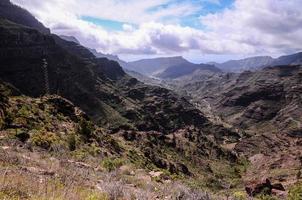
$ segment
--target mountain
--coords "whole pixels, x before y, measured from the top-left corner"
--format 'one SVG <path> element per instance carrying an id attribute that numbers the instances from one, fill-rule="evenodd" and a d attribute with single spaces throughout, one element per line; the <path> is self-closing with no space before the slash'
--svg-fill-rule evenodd
<path id="1" fill-rule="evenodd" d="M 289 65 L 294 65 L 301 64 L 302 62 L 302 54 L 300 51 L 299 53 L 288 55 L 282 56 L 277 58 L 273 58 L 269 56 L 265 56 L 251 57 L 239 60 L 232 60 L 222 63 L 217 63 L 213 62 L 209 63 L 214 65 L 219 68 L 225 72 L 242 72 L 248 70 L 256 70 L 261 69 L 268 66 Z"/>
<path id="2" fill-rule="evenodd" d="M 282 65 L 293 65 L 302 64 L 302 52 L 301 52 L 294 54 L 290 55 L 282 56 L 274 60 L 271 65 L 273 66 Z"/>
<path id="3" fill-rule="evenodd" d="M 87 48 L 85 46 L 85 49 L 88 49 L 95 57 L 100 58 L 106 58 L 110 60 L 118 62 L 120 66 L 121 65 L 123 68 L 127 68 L 125 66 L 129 65 L 128 64 L 128 63 L 120 59 L 119 58 L 118 56 L 110 54 L 104 54 L 100 52 L 96 51 L 98 50 Z M 73 36 L 69 36 L 61 35 L 59 37 L 64 40 L 71 42 L 73 42 L 80 45 L 81 47 L 80 41 L 79 43 L 78 39 Z"/>
<path id="4" fill-rule="evenodd" d="M 185 63 L 189 62 L 188 61 L 181 57 L 161 57 L 163 58 L 145 59 L 140 60 L 132 62 L 131 63 L 130 61 L 128 66 L 126 66 L 126 69 L 137 72 L 144 75 L 149 76 L 153 76 L 163 71 L 169 67 L 172 66 L 179 65 Z"/>
<path id="5" fill-rule="evenodd" d="M 0 18 L 0 77 L 5 88 L 7 84 L 16 91 L 11 95 L 7 88 L 0 92 L 1 140 L 1 170 L 10 181 L 2 181 L 0 197 L 5 199 L 48 198 L 58 197 L 62 194 L 64 199 L 78 199 L 105 198 L 115 199 L 120 198 L 129 199 L 127 195 L 131 195 L 131 198 L 162 199 L 175 194 L 175 187 L 181 187 L 182 197 L 204 196 L 202 192 L 197 192 L 204 188 L 215 190 L 219 188 L 226 188 L 222 182 L 213 183 L 218 173 L 217 166 L 230 169 L 234 166 L 241 166 L 235 154 L 220 145 L 237 141 L 241 138 L 242 133 L 211 122 L 197 109 L 185 99 L 166 89 L 144 84 L 126 74 L 117 62 L 104 58 L 96 58 L 91 51 L 74 42 L 67 41 L 54 34 L 44 34 L 37 29 Z M 182 180 L 185 176 L 188 181 L 204 183 L 193 190 Z M 232 177 L 225 172 L 224 181 L 229 182 Z M 152 188 L 161 188 L 147 191 L 144 187 L 145 183 Z M 18 9 L 11 12 L 18 15 Z M 41 181 L 46 184 L 35 185 Z M 240 170 L 233 174 L 241 174 Z M 234 179 L 239 180 L 237 175 Z"/>
<path id="6" fill-rule="evenodd" d="M 38 21 L 27 11 L 13 4 L 11 4 L 9 0 L 1 0 L 0 5 L 0 18 L 4 18 L 17 23 L 28 27 L 32 27 L 38 30 L 42 33 L 46 34 L 50 34 L 50 30 L 43 25 L 43 24 Z"/>
<path id="7" fill-rule="evenodd" d="M 203 80 L 188 83 L 178 87 L 187 92 L 194 104 L 202 110 L 205 115 L 215 123 L 222 123 L 228 126 L 245 130 L 248 136 L 243 138 L 231 148 L 239 154 L 246 156 L 250 162 L 249 166 L 246 173 L 243 177 L 247 185 L 260 182 L 264 177 L 274 182 L 279 182 L 286 188 L 290 188 L 293 180 L 298 180 L 296 175 L 300 173 L 301 167 L 300 155 L 302 151 L 300 144 L 301 141 L 302 125 L 302 98 L 301 94 L 302 90 L 302 66 L 296 65 L 285 65 L 281 66 L 267 67 L 253 72 L 249 71 L 241 73 L 233 73 L 223 74 Z M 258 174 L 261 176 L 251 176 L 251 174 Z"/>
<path id="8" fill-rule="evenodd" d="M 12 9 L 7 18 L 0 18 L 0 159 L 0 171 L 3 179 L 0 183 L 0 199 L 172 199 L 211 199 L 203 190 L 216 194 L 213 198 L 232 199 L 246 199 L 250 196 L 267 195 L 285 196 L 296 192 L 301 176 L 301 85 L 302 78 L 301 66 L 288 66 L 268 67 L 255 72 L 221 74 L 215 69 L 213 74 L 196 81 L 184 82 L 179 87 L 187 91 L 187 97 L 180 96 L 174 92 L 164 88 L 146 85 L 125 73 L 118 62 L 102 57 L 97 57 L 88 49 L 72 41 L 67 41 L 54 34 L 44 33 L 35 26 L 40 23 L 29 14 L 25 16 L 33 25 L 18 19 L 19 13 L 28 13 L 20 8 L 10 5 L 9 1 L 2 1 L 0 5 L 8 6 Z M 182 72 L 175 81 L 192 75 L 203 77 L 203 72 L 214 69 L 209 65 L 199 65 Z M 180 66 L 184 63 L 183 58 L 175 58 Z"/>
<path id="9" fill-rule="evenodd" d="M 45 34 L 34 27 L 30 27 L 0 18 L 0 33 L 1 37 L 0 48 L 0 77 L 5 84 L 11 85 L 19 93 L 10 99 L 25 97 L 22 101 L 16 100 L 18 104 L 13 111 L 8 114 L 3 109 L 4 135 L 9 141 L 9 149 L 16 143 L 9 139 L 10 133 L 17 133 L 20 128 L 23 132 L 31 134 L 25 136 L 31 141 L 37 139 L 33 146 L 45 149 L 49 152 L 54 151 L 64 157 L 66 144 L 69 133 L 62 133 L 62 130 L 79 131 L 85 136 L 77 135 L 70 141 L 73 145 L 78 142 L 84 146 L 74 153 L 68 151 L 69 157 L 64 160 L 82 158 L 86 162 L 90 161 L 84 159 L 88 153 L 95 160 L 108 158 L 114 160 L 106 164 L 108 168 L 119 164 L 113 163 L 117 158 L 124 159 L 133 166 L 147 170 L 166 170 L 169 178 L 174 174 L 189 177 L 193 175 L 202 182 L 206 180 L 215 179 L 215 174 L 209 171 L 210 165 L 240 166 L 234 153 L 222 147 L 221 144 L 238 141 L 244 133 L 211 122 L 186 99 L 167 89 L 143 84 L 136 79 L 127 75 L 117 62 L 104 58 L 98 58 L 89 50 L 74 42 L 67 41 L 54 34 Z M 65 104 L 65 100 L 71 103 L 66 107 L 85 113 L 85 121 L 81 125 L 81 119 L 68 119 L 46 103 L 40 103 L 39 98 L 47 98 L 51 96 L 56 96 L 58 100 L 54 100 L 58 109 Z M 17 109 L 21 110 L 21 117 L 12 115 Z M 17 16 L 20 8 L 16 7 L 12 12 Z M 215 189 L 215 185 L 209 184 L 204 187 Z M 22 142 L 22 147 L 27 145 L 27 140 Z M 43 151 L 33 151 L 42 156 Z M 20 149 L 21 152 L 26 151 L 25 147 Z M 60 163 L 63 159 L 56 157 Z M 102 145 L 109 147 L 103 150 Z M 66 120 L 66 123 L 61 123 L 62 119 Z M 8 103 L 8 109 L 13 107 Z M 108 133 L 103 137 L 102 132 Z M 43 123 L 36 120 L 43 119 Z M 3 107 L 7 104 L 3 101 Z M 82 167 L 88 164 L 82 163 Z M 93 180 L 95 184 L 99 180 Z M 50 115 L 49 110 L 54 112 Z M 33 22 L 37 19 L 31 18 Z M 94 128 L 98 130 L 94 133 Z"/>
<path id="10" fill-rule="evenodd" d="M 191 74 L 197 71 L 200 73 L 221 73 L 222 71 L 216 67 L 212 65 L 202 64 L 195 64 L 188 62 L 177 65 L 171 66 L 166 69 L 162 72 L 156 75 L 160 78 L 165 79 L 174 79 L 188 75 L 193 75 Z"/>
<path id="11" fill-rule="evenodd" d="M 252 57 L 238 60 L 232 60 L 222 63 L 214 63 L 215 66 L 226 72 L 242 72 L 246 70 L 255 70 L 265 66 L 271 65 L 274 59 L 272 57 L 268 56 L 260 56 L 256 57 Z"/>
<path id="12" fill-rule="evenodd" d="M 115 122 L 110 124 L 118 127 L 122 125 L 133 124 L 137 128 L 141 130 L 159 130 L 167 132 L 180 128 L 186 123 L 199 125 L 204 121 L 201 113 L 196 113 L 196 110 L 184 100 L 178 98 L 174 94 L 167 90 L 159 88 L 146 86 L 134 79 L 126 75 L 117 62 L 109 60 L 106 58 L 95 58 L 93 54 L 88 50 L 77 44 L 63 40 L 55 35 L 49 36 L 42 35 L 38 31 L 28 28 L 23 27 L 4 20 L 0 20 L 2 39 L 8 41 L 2 48 L 0 61 L 2 65 L 0 76 L 3 80 L 12 84 L 25 94 L 36 97 L 44 94 L 49 84 L 49 92 L 52 94 L 58 94 L 70 100 L 82 109 L 97 122 L 105 124 L 109 122 Z M 152 102 L 157 102 L 159 107 L 149 106 L 149 95 L 156 95 L 159 99 L 152 100 Z M 168 116 L 173 113 L 174 106 L 179 109 L 177 112 L 182 115 L 174 119 L 175 123 Z M 165 115 L 155 115 L 161 104 L 165 104 L 166 111 Z M 49 80 L 47 85 L 45 84 L 44 75 L 47 71 Z M 24 35 L 17 45 L 14 38 L 18 39 L 18 35 Z M 47 69 L 44 68 L 43 60 L 44 58 L 47 65 Z M 192 117 L 187 118 L 187 114 Z M 166 123 L 167 119 L 171 123 Z M 167 99 L 163 97 L 172 97 Z"/>
<path id="13" fill-rule="evenodd" d="M 72 36 L 70 36 L 60 35 L 59 37 L 67 41 L 72 42 L 79 44 L 81 43 L 77 40 L 78 39 Z"/>
<path id="14" fill-rule="evenodd" d="M 171 197 L 170 199 L 178 199 L 181 191 L 181 198 L 192 199 L 198 198 L 205 199 L 210 199 L 209 192 L 205 193 L 199 188 L 191 188 L 180 180 L 185 177 L 189 179 L 196 173 L 194 180 L 200 176 L 205 180 L 211 181 L 215 176 L 211 171 L 211 165 L 216 166 L 220 164 L 226 166 L 223 162 L 213 160 L 211 164 L 204 166 L 194 164 L 185 157 L 183 152 L 189 155 L 191 150 L 196 153 L 196 161 L 204 163 L 209 159 L 206 155 L 214 155 L 218 153 L 222 156 L 223 151 L 208 138 L 203 136 L 200 132 L 196 134 L 193 128 L 189 129 L 191 136 L 203 142 L 197 148 L 192 145 L 193 138 L 189 139 L 181 138 L 185 130 L 180 130 L 175 137 L 162 135 L 158 132 L 149 132 L 123 131 L 113 134 L 91 122 L 85 113 L 69 101 L 57 95 L 51 95 L 35 98 L 23 94 L 10 84 L 0 81 L 0 125 L 1 131 L 0 150 L 1 162 L 0 169 L 6 178 L 1 183 L 1 199 L 105 199 L 126 198 L 149 199 Z M 195 171 L 195 167 L 200 168 L 205 173 Z M 149 190 L 145 189 L 146 184 L 152 188 L 159 188 Z M 205 147 L 210 147 L 212 151 L 207 151 Z M 215 185 L 208 184 L 209 187 L 215 188 Z M 192 165 L 186 166 L 187 162 Z"/>
<path id="15" fill-rule="evenodd" d="M 183 58 L 184 57 L 162 57 L 164 58 L 145 59 L 132 62 L 129 62 L 127 66 L 125 68 L 131 71 L 137 72 L 146 76 L 150 76 L 157 77 L 163 79 L 173 79 L 192 74 L 192 73 L 196 71 L 205 72 L 211 72 L 218 73 L 222 71 L 212 65 L 202 64 L 195 64 L 191 63 Z"/>

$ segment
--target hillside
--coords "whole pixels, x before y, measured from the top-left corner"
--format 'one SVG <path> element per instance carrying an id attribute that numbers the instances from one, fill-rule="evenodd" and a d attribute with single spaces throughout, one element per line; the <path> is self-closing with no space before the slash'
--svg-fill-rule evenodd
<path id="1" fill-rule="evenodd" d="M 208 194 L 197 189 L 193 190 L 180 182 L 162 182 L 170 179 L 177 174 L 188 174 L 193 172 L 178 160 L 162 158 L 163 153 L 153 154 L 151 155 L 143 152 L 150 152 L 149 148 L 159 152 L 159 145 L 149 144 L 152 140 L 159 141 L 159 135 L 150 133 L 150 139 L 143 137 L 144 133 L 121 133 L 117 135 L 111 135 L 103 129 L 93 124 L 82 111 L 67 100 L 55 95 L 38 98 L 32 98 L 21 94 L 7 83 L 0 82 L 0 109 L 1 113 L 0 152 L 0 172 L 3 179 L 0 184 L 0 199 L 93 199 L 140 198 L 152 199 L 156 197 L 174 199 L 178 197 L 175 188 L 188 198 L 193 198 L 192 195 L 208 199 Z M 137 144 L 129 138 L 137 136 L 143 138 L 142 144 Z M 160 169 L 167 164 L 167 170 L 164 175 Z M 146 191 L 145 186 L 151 188 Z M 166 188 L 165 190 L 155 188 Z M 167 143 L 165 148 L 169 148 Z M 165 143 L 160 146 L 164 147 Z"/>
<path id="2" fill-rule="evenodd" d="M 43 24 L 38 21 L 27 11 L 15 5 L 10 3 L 10 0 L 1 0 L 0 5 L 0 18 L 5 18 L 7 19 L 15 22 L 22 25 L 35 28 L 35 29 L 40 31 L 42 33 L 46 34 L 50 34 L 50 30 L 43 25 Z"/>
<path id="3" fill-rule="evenodd" d="M 209 79 L 187 84 L 179 88 L 188 92 L 196 106 L 200 108 L 212 121 L 241 129 L 245 130 L 249 136 L 243 139 L 232 147 L 237 153 L 248 157 L 251 164 L 243 178 L 246 184 L 260 182 L 262 178 L 266 178 L 272 181 L 280 181 L 285 188 L 289 188 L 294 183 L 300 181 L 297 177 L 301 170 L 300 155 L 302 150 L 300 146 L 301 138 L 302 120 L 301 115 L 301 96 L 302 66 L 278 66 L 276 67 L 268 67 L 255 72 L 246 72 L 239 74 L 229 74 L 213 77 Z M 256 177 L 252 176 L 252 174 L 259 174 L 262 176 Z"/>
<path id="4" fill-rule="evenodd" d="M 31 187 L 30 182 L 37 181 L 34 175 L 41 176 L 52 188 L 55 174 L 63 188 L 74 191 L 77 198 L 81 199 L 79 192 L 84 191 L 86 196 L 89 191 L 111 195 L 109 189 L 119 194 L 118 188 L 104 189 L 99 185 L 121 183 L 121 181 L 130 177 L 129 185 L 123 189 L 123 195 L 129 194 L 129 190 L 136 196 L 138 192 L 150 194 L 136 182 L 148 179 L 142 183 L 151 185 L 150 195 L 161 196 L 170 196 L 172 200 L 175 192 L 153 189 L 170 187 L 179 182 L 186 192 L 182 195 L 205 194 L 189 192 L 206 188 L 213 191 L 222 193 L 233 180 L 238 181 L 232 186 L 239 190 L 242 186 L 240 178 L 241 170 L 228 174 L 235 168 L 240 168 L 243 164 L 234 153 L 221 146 L 238 141 L 245 133 L 211 122 L 197 109 L 185 99 L 166 89 L 146 85 L 126 74 L 117 62 L 103 58 L 97 58 L 86 48 L 76 43 L 65 40 L 55 35 L 45 34 L 25 24 L 20 24 L 0 18 L 0 41 L 0 76 L 3 89 L 1 104 L 2 108 L 1 151 L 5 159 L 1 161 L 2 172 L 12 179 L 17 172 L 21 175 L 16 178 L 16 182 L 2 183 L 0 195 L 6 198 L 23 198 L 27 199 L 40 198 L 32 195 L 42 191 L 36 186 Z M 130 167 L 131 174 L 123 174 L 111 180 L 105 178 L 112 175 L 105 170 L 122 173 L 124 167 Z M 44 163 L 58 163 L 49 169 Z M 12 164 L 12 157 L 21 161 Z M 80 172 L 73 176 L 70 169 Z M 5 172 L 6 166 L 10 166 L 9 173 Z M 49 193 L 42 192 L 37 194 L 43 196 Z M 70 176 L 67 182 L 60 180 Z M 18 16 L 19 8 L 13 11 Z M 101 162 L 103 169 L 97 170 Z M 222 166 L 226 171 L 218 172 Z M 88 179 L 83 179 L 87 171 Z M 25 185 L 19 189 L 17 185 Z M 76 182 L 80 184 L 67 185 Z M 161 175 L 149 175 L 156 173 Z M 51 192 L 57 192 L 56 188 Z M 42 190 L 48 191 L 47 187 Z"/>
<path id="5" fill-rule="evenodd" d="M 2 19 L 1 24 L 3 28 L 1 30 L 2 38 L 8 42 L 2 48 L 2 53 L 1 62 L 3 66 L 0 72 L 0 76 L 3 80 L 12 84 L 25 94 L 36 97 L 45 94 L 45 88 L 43 62 L 43 57 L 46 60 L 49 83 L 49 92 L 52 94 L 57 94 L 70 100 L 80 107 L 91 117 L 96 121 L 102 124 L 107 124 L 114 128 L 127 125 L 129 127 L 133 124 L 135 129 L 144 130 L 163 130 L 168 131 L 180 128 L 185 124 L 189 125 L 193 124 L 197 125 L 195 119 L 203 118 L 201 114 L 196 113 L 193 107 L 184 100 L 180 99 L 167 90 L 154 87 L 146 86 L 134 79 L 126 75 L 120 66 L 116 62 L 103 58 L 96 58 L 86 49 L 72 42 L 67 42 L 55 36 L 45 36 L 34 30 L 16 25 Z M 171 109 L 178 108 L 178 113 L 187 113 L 193 117 L 187 120 L 185 115 L 179 115 L 177 122 L 169 124 L 163 124 L 163 119 L 171 116 L 168 112 L 171 106 Z M 158 111 L 154 105 L 147 109 L 146 105 L 152 102 L 157 102 L 158 109 L 165 105 L 167 111 L 166 115 L 160 115 L 154 118 L 154 114 Z M 15 38 L 21 33 L 24 39 L 17 44 L 11 38 Z M 151 125 L 149 119 L 152 115 L 152 119 Z M 115 121 L 117 124 L 107 123 Z M 30 38 L 41 38 L 33 40 Z M 9 51 L 6 50 L 9 45 Z M 150 98 L 154 96 L 159 98 Z M 163 97 L 172 97 L 167 99 Z"/>
<path id="6" fill-rule="evenodd" d="M 212 65 L 190 63 L 182 57 L 148 59 L 127 63 L 112 55 L 99 53 L 83 46 L 72 36 L 58 36 L 53 34 L 27 11 L 5 0 L 0 2 L 0 177 L 0 199 L 64 199 L 95 200 L 149 199 L 188 200 L 229 199 L 233 200 L 253 198 L 258 199 L 295 199 L 301 192 L 302 117 L 302 68 L 299 64 L 300 54 L 279 58 L 285 65 L 262 68 L 263 64 L 270 61 L 269 57 L 256 58 L 250 61 L 244 60 L 238 64 L 246 66 L 261 65 L 259 70 L 240 73 L 224 73 L 218 68 Z M 164 80 L 153 79 L 145 76 L 158 76 Z M 151 83 L 151 85 L 142 84 L 138 79 Z M 123 66 L 137 72 L 124 71 Z M 165 89 L 155 85 L 164 85 Z"/>

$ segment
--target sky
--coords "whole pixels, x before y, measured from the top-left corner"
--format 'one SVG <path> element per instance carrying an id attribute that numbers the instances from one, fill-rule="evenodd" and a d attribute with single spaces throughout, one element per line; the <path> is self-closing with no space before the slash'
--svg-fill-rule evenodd
<path id="1" fill-rule="evenodd" d="M 101 52 L 117 55 L 124 60 L 129 61 L 146 58 L 169 56 L 182 56 L 193 62 L 197 63 L 214 61 L 221 62 L 231 59 L 237 59 L 251 56 L 270 55 L 274 57 L 284 54 L 294 53 L 302 50 L 302 0 L 46 0 L 10 0 L 14 3 L 28 10 L 55 34 L 76 37 L 83 45 Z"/>

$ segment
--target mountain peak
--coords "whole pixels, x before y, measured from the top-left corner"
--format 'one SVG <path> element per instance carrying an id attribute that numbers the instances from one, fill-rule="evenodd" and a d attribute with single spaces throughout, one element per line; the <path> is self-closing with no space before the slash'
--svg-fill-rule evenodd
<path id="1" fill-rule="evenodd" d="M 50 34 L 50 30 L 47 28 L 41 23 L 30 13 L 26 10 L 10 2 L 10 0 L 1 0 L 0 5 L 0 17 L 11 21 L 15 23 L 20 24 L 24 26 L 30 27 L 35 29 L 45 34 Z"/>

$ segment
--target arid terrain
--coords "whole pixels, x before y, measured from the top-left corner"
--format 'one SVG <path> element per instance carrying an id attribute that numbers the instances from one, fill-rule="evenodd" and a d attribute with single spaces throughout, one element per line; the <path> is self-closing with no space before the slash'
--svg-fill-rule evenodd
<path id="1" fill-rule="evenodd" d="M 260 57 L 225 63 L 193 64 L 181 57 L 149 59 L 132 62 L 125 62 L 114 56 L 107 54 L 102 54 L 81 45 L 76 38 L 55 35 L 29 12 L 7 0 L 1 0 L 0 5 L 0 199 L 23 199 L 120 200 L 143 199 L 200 200 L 284 199 L 297 200 L 302 199 L 302 78 L 301 53 L 278 58 Z M 230 64 L 234 67 L 233 71 L 223 70 L 227 68 Z"/>

